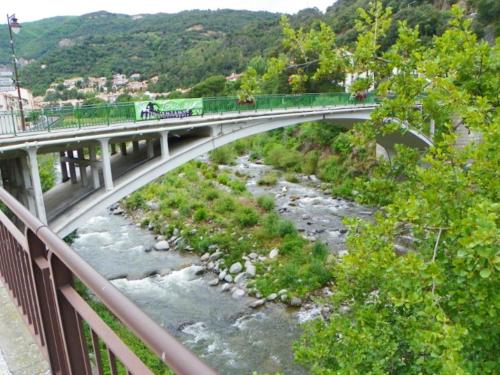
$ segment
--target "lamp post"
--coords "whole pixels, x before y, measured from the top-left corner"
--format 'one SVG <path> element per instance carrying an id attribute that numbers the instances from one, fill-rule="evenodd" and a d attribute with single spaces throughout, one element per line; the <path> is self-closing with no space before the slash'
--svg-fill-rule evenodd
<path id="1" fill-rule="evenodd" d="M 17 89 L 18 97 L 18 103 L 20 112 L 21 120 L 21 127 L 23 131 L 26 130 L 26 127 L 24 115 L 22 99 L 21 94 L 20 85 L 17 67 L 17 59 L 15 53 L 13 38 L 13 33 L 17 34 L 20 32 L 21 26 L 18 22 L 17 17 L 16 19 L 15 14 L 11 15 L 7 15 L 7 19 L 9 31 L 10 39 L 10 43 L 12 52 L 13 66 L 14 64 L 15 81 Z"/>

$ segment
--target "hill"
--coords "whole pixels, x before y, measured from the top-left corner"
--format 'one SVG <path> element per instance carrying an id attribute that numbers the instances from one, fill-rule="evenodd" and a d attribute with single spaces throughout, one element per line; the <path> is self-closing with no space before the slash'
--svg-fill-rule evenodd
<path id="1" fill-rule="evenodd" d="M 23 31 L 15 37 L 18 57 L 23 64 L 21 75 L 22 84 L 32 89 L 36 95 L 42 95 L 51 83 L 74 76 L 110 76 L 116 73 L 128 74 L 139 73 L 146 78 L 159 76 L 158 90 L 167 91 L 180 87 L 189 87 L 210 76 L 242 71 L 255 55 L 271 56 L 280 50 L 281 30 L 279 26 L 280 14 L 273 13 L 229 10 L 206 11 L 194 10 L 171 14 L 148 14 L 132 16 L 105 12 L 97 12 L 80 16 L 56 17 L 23 24 Z M 393 15 L 396 20 L 407 20 L 410 26 L 418 25 L 424 41 L 442 32 L 448 19 L 450 6 L 458 1 L 448 0 L 383 0 L 384 5 L 393 7 Z M 316 9 L 305 9 L 290 17 L 292 25 L 307 28 L 321 20 L 329 23 L 337 34 L 340 45 L 355 41 L 356 33 L 353 26 L 358 6 L 366 8 L 371 0 L 337 0 L 324 14 Z M 468 7 L 468 13 L 475 18 L 477 33 L 491 41 L 499 31 L 500 2 L 490 0 L 461 0 L 462 4 Z M 10 66 L 10 56 L 8 38 L 0 38 L 0 64 Z M 388 46 L 393 43 L 396 35 L 396 23 L 384 44 Z"/>

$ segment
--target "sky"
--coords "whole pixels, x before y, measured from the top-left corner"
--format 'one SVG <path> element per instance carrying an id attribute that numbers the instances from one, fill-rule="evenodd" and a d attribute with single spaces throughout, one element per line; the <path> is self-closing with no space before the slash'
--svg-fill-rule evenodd
<path id="1" fill-rule="evenodd" d="M 184 10 L 199 9 L 221 9 L 225 8 L 234 9 L 263 10 L 286 13 L 295 13 L 303 8 L 316 7 L 322 11 L 335 2 L 335 0 L 222 0 L 183 0 L 179 1 L 171 0 L 54 0 L 1 0 L 0 13 L 7 14 L 15 13 L 20 23 L 56 16 L 67 15 L 80 15 L 102 10 L 117 13 L 130 14 L 157 13 L 161 12 L 174 13 Z M 6 22 L 0 18 L 0 24 Z"/>

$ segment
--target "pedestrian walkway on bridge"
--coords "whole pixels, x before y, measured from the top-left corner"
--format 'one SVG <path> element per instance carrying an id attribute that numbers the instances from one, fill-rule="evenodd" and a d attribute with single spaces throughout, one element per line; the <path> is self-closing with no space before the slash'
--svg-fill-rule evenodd
<path id="1" fill-rule="evenodd" d="M 28 329 L 10 298 L 2 283 L 0 281 L 0 375 L 50 375 L 49 365 L 40 352 L 40 351 Z"/>

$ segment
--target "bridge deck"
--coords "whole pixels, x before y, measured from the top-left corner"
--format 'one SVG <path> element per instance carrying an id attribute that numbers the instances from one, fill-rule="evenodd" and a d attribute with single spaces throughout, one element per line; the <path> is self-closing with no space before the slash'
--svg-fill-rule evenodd
<path id="1" fill-rule="evenodd" d="M 0 375 L 49 375 L 50 373 L 48 362 L 44 358 L 25 324 L 22 320 L 20 315 L 15 307 L 2 283 L 0 281 Z"/>

